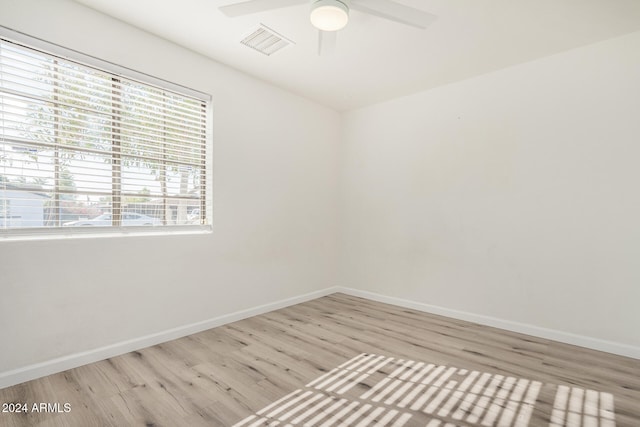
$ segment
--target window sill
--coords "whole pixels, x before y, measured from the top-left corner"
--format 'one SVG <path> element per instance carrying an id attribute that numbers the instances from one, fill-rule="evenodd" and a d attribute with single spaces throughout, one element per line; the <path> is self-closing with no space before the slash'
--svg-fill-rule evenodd
<path id="1" fill-rule="evenodd" d="M 187 226 L 165 227 L 110 227 L 106 229 L 95 228 L 87 229 L 83 228 L 65 229 L 41 229 L 43 228 L 0 231 L 0 242 L 15 241 L 60 240 L 67 239 L 84 239 L 107 238 L 139 237 L 185 235 L 212 234 L 212 225 L 205 226 Z"/>

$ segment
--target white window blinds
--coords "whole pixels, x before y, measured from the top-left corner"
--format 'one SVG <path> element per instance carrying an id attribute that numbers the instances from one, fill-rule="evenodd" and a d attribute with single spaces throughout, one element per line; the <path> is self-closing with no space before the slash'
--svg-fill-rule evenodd
<path id="1" fill-rule="evenodd" d="M 207 137 L 209 99 L 182 94 L 175 90 L 90 66 L 12 42 L 0 39 L 0 234 L 18 230 L 47 233 L 58 228 L 66 233 L 139 227 L 141 231 L 161 228 L 202 226 L 209 224 Z"/>

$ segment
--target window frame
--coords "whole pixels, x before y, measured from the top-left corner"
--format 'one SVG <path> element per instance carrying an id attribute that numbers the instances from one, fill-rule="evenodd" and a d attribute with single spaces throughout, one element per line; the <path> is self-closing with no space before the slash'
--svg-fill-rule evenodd
<path id="1" fill-rule="evenodd" d="M 204 224 L 144 226 L 67 227 L 30 227 L 10 229 L 0 229 L 0 241 L 13 240 L 38 240 L 55 238 L 141 236 L 180 234 L 199 234 L 212 232 L 213 210 L 213 100 L 210 94 L 175 83 L 62 46 L 0 25 L 0 38 L 24 47 L 34 49 L 55 57 L 102 71 L 115 77 L 119 77 L 200 100 L 205 104 L 205 131 L 204 140 L 205 146 L 204 157 L 204 200 L 200 201 L 199 209 L 205 208 L 205 217 L 201 219 Z"/>

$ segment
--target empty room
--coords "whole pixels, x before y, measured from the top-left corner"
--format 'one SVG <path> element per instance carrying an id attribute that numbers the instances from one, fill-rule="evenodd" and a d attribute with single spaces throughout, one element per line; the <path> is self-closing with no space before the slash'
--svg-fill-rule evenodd
<path id="1" fill-rule="evenodd" d="M 640 427 L 640 0 L 0 0 L 0 426 L 427 427 Z"/>

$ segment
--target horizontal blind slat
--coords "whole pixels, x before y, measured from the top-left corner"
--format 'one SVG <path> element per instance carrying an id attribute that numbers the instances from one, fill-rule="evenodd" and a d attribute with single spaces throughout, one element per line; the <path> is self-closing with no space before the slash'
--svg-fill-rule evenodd
<path id="1" fill-rule="evenodd" d="M 58 105 L 58 107 L 49 107 L 58 110 L 62 107 L 76 111 L 80 111 L 86 114 L 91 113 L 98 115 L 104 115 L 109 114 L 124 117 L 135 117 L 142 123 L 163 123 L 168 129 L 181 131 L 200 128 L 205 117 L 202 115 L 193 117 L 196 119 L 181 120 L 161 110 L 154 112 L 155 115 L 151 115 L 149 111 L 143 110 L 127 111 L 125 108 L 113 106 L 113 100 L 109 99 L 104 105 L 104 110 L 100 110 L 85 105 L 73 104 L 74 98 L 62 98 L 56 99 L 44 97 L 36 94 L 28 92 L 29 87 L 22 86 L 22 90 L 16 90 L 15 88 L 5 87 L 1 88 L 0 93 L 11 96 L 19 102 L 21 98 L 30 99 L 41 103 L 48 106 L 52 104 Z M 125 102 L 119 102 L 124 105 L 129 105 Z"/>
<path id="2" fill-rule="evenodd" d="M 34 144 L 46 144 L 46 140 L 59 139 L 59 145 L 68 148 L 75 148 L 79 150 L 94 150 L 103 152 L 109 150 L 107 140 L 117 134 L 122 140 L 124 149 L 147 153 L 164 149 L 173 156 L 186 160 L 196 153 L 200 158 L 199 151 L 206 146 L 200 141 L 191 143 L 186 139 L 182 141 L 169 140 L 169 142 L 159 146 L 157 140 L 136 136 L 126 133 L 107 132 L 103 131 L 97 134 L 81 134 L 82 127 L 76 127 L 79 132 L 71 132 L 66 130 L 60 131 L 58 136 L 43 131 L 48 130 L 53 133 L 53 129 L 43 128 L 40 133 L 33 130 L 39 127 L 33 126 L 28 130 L 20 129 L 19 125 L 23 122 L 4 118 L 5 125 L 16 125 L 16 127 L 6 126 L 6 129 L 11 129 L 23 135 L 22 137 L 14 137 L 15 141 L 22 140 L 25 144 L 32 140 Z M 56 123 L 54 119 L 49 123 L 53 125 Z M 5 117 L 12 117 L 8 113 Z"/>
<path id="3" fill-rule="evenodd" d="M 106 139 L 114 136 L 111 124 L 97 127 L 101 123 L 78 119 L 74 119 L 75 124 L 65 121 L 61 122 L 56 116 L 49 119 L 38 118 L 37 122 L 31 124 L 28 130 L 23 127 L 28 119 L 28 115 L 5 111 L 3 119 L 5 132 L 9 130 L 33 135 L 42 134 L 48 135 L 46 131 L 52 131 L 55 124 L 63 127 L 59 138 L 66 139 L 71 136 L 85 137 L 85 141 L 96 139 Z M 174 150 L 192 149 L 196 150 L 205 146 L 205 142 L 202 138 L 188 137 L 177 139 L 167 135 L 155 135 L 148 133 L 130 131 L 127 127 L 120 128 L 119 136 L 134 144 L 142 148 L 158 146 L 158 139 L 161 138 L 164 146 Z M 87 132 L 92 131 L 93 135 Z M 79 139 L 75 141 L 83 141 Z"/>
<path id="4" fill-rule="evenodd" d="M 108 93 L 113 78 L 117 78 L 126 84 L 138 87 L 162 91 L 162 93 L 150 94 L 147 98 L 152 100 L 156 100 L 162 102 L 170 98 L 174 102 L 178 102 L 177 108 L 190 111 L 193 103 L 202 102 L 200 98 L 191 98 L 168 89 L 147 85 L 119 75 L 107 74 L 74 62 L 76 69 L 66 67 L 64 65 L 70 62 L 59 62 L 55 64 L 51 62 L 52 58 L 43 57 L 36 60 L 32 57 L 22 57 L 19 55 L 5 55 L 5 62 L 8 69 L 20 70 L 26 73 L 34 73 L 38 70 L 47 71 L 53 79 L 63 80 L 60 76 L 73 82 L 92 82 L 95 87 L 105 89 Z M 67 73 L 63 73 L 50 67 L 64 67 Z M 171 94 L 175 97 L 170 97 L 165 94 Z M 27 59 L 31 59 L 30 63 Z"/>
<path id="5" fill-rule="evenodd" d="M 179 106 L 179 101 L 166 99 L 155 103 L 147 102 L 144 97 L 134 93 L 124 91 L 117 87 L 122 86 L 122 82 L 109 81 L 111 85 L 111 91 L 97 92 L 82 86 L 68 85 L 66 81 L 52 79 L 47 82 L 39 82 L 26 76 L 16 76 L 3 69 L 4 83 L 4 89 L 27 93 L 51 93 L 55 88 L 67 99 L 85 103 L 89 97 L 92 102 L 105 102 L 112 97 L 121 97 L 127 100 L 129 105 L 137 105 L 141 111 L 153 111 L 159 116 L 163 116 L 169 119 L 174 116 L 179 116 L 187 123 L 196 123 L 203 113 L 201 105 L 194 105 L 189 108 L 185 106 Z M 168 115 L 165 110 L 171 110 L 172 114 Z M 114 82 L 119 86 L 114 87 Z"/>

